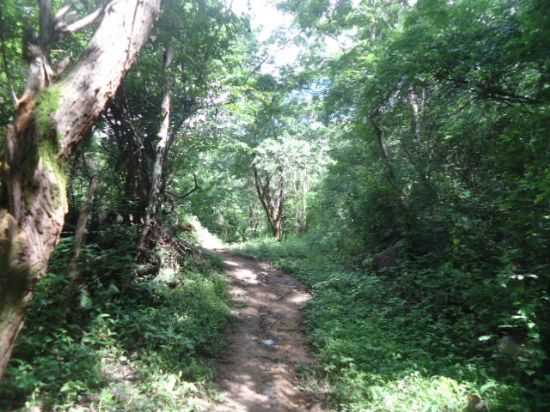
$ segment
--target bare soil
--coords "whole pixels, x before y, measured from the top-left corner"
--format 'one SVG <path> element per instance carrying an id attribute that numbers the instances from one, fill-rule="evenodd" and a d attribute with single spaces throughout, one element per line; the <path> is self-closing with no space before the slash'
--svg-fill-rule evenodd
<path id="1" fill-rule="evenodd" d="M 290 276 L 266 264 L 249 259 L 235 256 L 226 251 L 221 251 L 230 283 L 230 292 L 233 300 L 235 321 L 227 332 L 228 346 L 218 364 L 217 382 L 223 392 L 221 401 L 212 408 L 212 412 L 292 412 L 297 411 L 322 412 L 321 402 L 312 394 L 307 392 L 301 385 L 299 377 L 299 368 L 311 366 L 314 360 L 309 350 L 303 330 L 303 307 L 311 297 L 302 284 Z"/>

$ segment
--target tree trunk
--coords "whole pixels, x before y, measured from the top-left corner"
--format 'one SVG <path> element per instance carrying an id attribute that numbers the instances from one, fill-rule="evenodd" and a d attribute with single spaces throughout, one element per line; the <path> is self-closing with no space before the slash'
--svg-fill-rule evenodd
<path id="1" fill-rule="evenodd" d="M 161 195 L 162 191 L 164 171 L 167 157 L 167 152 L 170 135 L 171 94 L 171 81 L 170 76 L 167 72 L 173 58 L 173 51 L 170 46 L 165 50 L 164 61 L 165 90 L 161 107 L 161 123 L 158 134 L 158 141 L 155 148 L 155 156 L 151 179 L 150 189 L 143 230 L 138 248 L 142 256 L 147 253 L 148 240 L 153 230 L 153 227 L 157 221 L 162 201 Z"/>
<path id="2" fill-rule="evenodd" d="M 395 190 L 396 194 L 401 198 L 401 190 L 398 183 L 394 170 L 389 158 L 386 147 L 383 141 L 383 133 L 382 129 L 374 118 L 375 117 L 371 117 L 370 122 L 374 131 L 377 144 L 379 148 L 381 158 L 385 168 L 385 172 L 386 178 L 388 182 Z"/>
<path id="3" fill-rule="evenodd" d="M 6 133 L 5 157 L 0 164 L 2 171 L 2 184 L 7 188 L 7 201 L 1 203 L 0 218 L 0 378 L 4 373 L 18 334 L 22 327 L 25 309 L 31 299 L 33 287 L 46 271 L 49 258 L 59 239 L 67 208 L 65 164 L 79 144 L 90 131 L 96 120 L 116 91 L 123 77 L 135 61 L 139 51 L 146 41 L 160 8 L 160 0 L 113 0 L 102 11 L 102 19 L 87 49 L 63 78 L 52 84 L 47 67 L 46 55 L 36 59 L 33 74 L 40 76 L 40 82 L 30 82 L 24 95 L 18 102 L 16 120 Z M 62 28 L 66 32 L 83 27 L 75 24 Z"/>
<path id="4" fill-rule="evenodd" d="M 282 241 L 283 237 L 283 222 L 282 218 L 278 218 L 275 222 L 274 227 L 274 236 L 277 241 Z"/>
<path id="5" fill-rule="evenodd" d="M 284 180 L 282 170 L 280 172 L 278 186 L 276 193 L 276 198 L 275 203 L 273 208 L 274 212 L 273 217 L 275 232 L 275 237 L 277 241 L 282 241 L 283 237 L 283 221 L 284 199 Z"/>
<path id="6" fill-rule="evenodd" d="M 273 195 L 271 185 L 272 176 L 267 176 L 263 181 L 257 168 L 253 165 L 254 182 L 259 199 L 266 214 L 267 219 L 276 240 L 281 241 L 283 236 L 283 221 L 284 199 L 284 179 L 282 175 L 282 171 L 280 171 L 278 186 Z"/>
<path id="7" fill-rule="evenodd" d="M 93 176 L 90 181 L 87 197 L 85 203 L 80 211 L 75 232 L 75 236 L 73 256 L 69 263 L 68 272 L 71 287 L 74 286 L 79 278 L 78 266 L 82 248 L 85 242 L 88 219 L 92 208 L 96 190 L 97 190 L 97 177 Z"/>

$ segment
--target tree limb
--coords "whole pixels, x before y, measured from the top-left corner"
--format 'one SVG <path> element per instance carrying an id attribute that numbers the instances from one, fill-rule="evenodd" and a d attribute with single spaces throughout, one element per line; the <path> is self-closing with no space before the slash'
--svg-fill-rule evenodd
<path id="1" fill-rule="evenodd" d="M 184 200 L 185 199 L 197 190 L 200 190 L 200 185 L 199 187 L 198 182 L 196 174 L 193 174 L 194 182 L 194 187 L 190 190 L 181 196 L 178 197 L 180 201 Z"/>
<path id="2" fill-rule="evenodd" d="M 74 22 L 69 23 L 60 19 L 56 21 L 55 30 L 61 33 L 74 33 L 84 29 L 98 21 L 103 14 L 107 6 L 107 2 L 105 5 L 99 8 L 93 12 L 82 18 Z M 62 14 L 62 18 L 66 13 L 66 12 Z"/>

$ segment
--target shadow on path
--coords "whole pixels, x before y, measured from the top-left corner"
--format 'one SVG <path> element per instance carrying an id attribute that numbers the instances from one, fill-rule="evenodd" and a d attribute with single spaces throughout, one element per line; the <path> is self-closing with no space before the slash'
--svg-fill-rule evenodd
<path id="1" fill-rule="evenodd" d="M 223 400 L 211 410 L 215 412 L 262 412 L 266 411 L 289 412 L 299 411 L 322 412 L 321 404 L 315 396 L 300 389 L 297 373 L 300 367 L 310 365 L 315 361 L 309 353 L 303 330 L 303 307 L 311 297 L 298 281 L 266 264 L 233 255 L 221 248 L 216 251 L 223 257 L 230 282 L 230 292 L 233 300 L 235 321 L 227 333 L 228 346 L 219 362 L 217 382 L 223 391 Z"/>

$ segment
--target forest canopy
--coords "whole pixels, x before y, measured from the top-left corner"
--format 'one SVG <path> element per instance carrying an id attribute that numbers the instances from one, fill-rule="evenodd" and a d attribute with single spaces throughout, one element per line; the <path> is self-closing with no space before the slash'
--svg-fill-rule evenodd
<path id="1" fill-rule="evenodd" d="M 22 410 L 38 403 L 45 410 L 68 410 L 76 405 L 95 410 L 180 410 L 178 405 L 206 389 L 213 378 L 212 360 L 224 349 L 221 341 L 231 312 L 219 258 L 200 248 L 197 227 L 209 231 L 239 254 L 261 258 L 299 278 L 314 295 L 306 310 L 306 332 L 319 364 L 306 374 L 318 392 L 325 386 L 327 407 L 343 411 L 550 411 L 550 8 L 545 0 L 283 0 L 271 3 L 215 0 L 116 0 L 110 1 L 0 0 L 0 378 L 0 410 Z M 126 406 L 98 365 L 105 359 L 131 358 L 147 372 L 134 397 L 150 406 Z M 277 29 L 256 23 L 263 6 L 287 24 Z M 150 394 L 169 379 L 175 380 L 166 404 Z M 186 321 L 172 321 L 179 313 Z"/>

